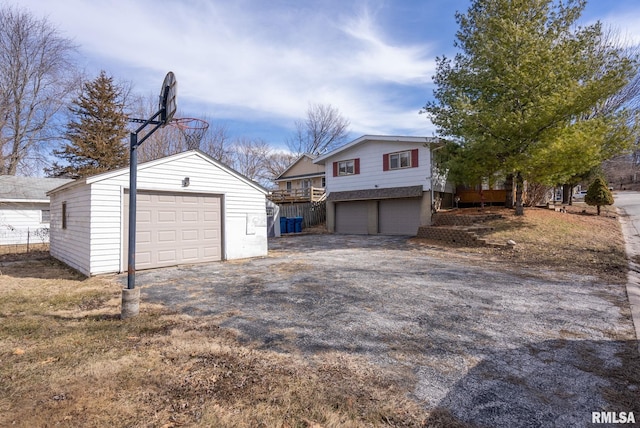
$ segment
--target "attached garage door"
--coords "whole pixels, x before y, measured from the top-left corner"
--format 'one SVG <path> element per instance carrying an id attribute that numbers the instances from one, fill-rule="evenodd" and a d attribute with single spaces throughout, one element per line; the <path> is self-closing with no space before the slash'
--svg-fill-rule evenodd
<path id="1" fill-rule="evenodd" d="M 138 191 L 137 196 L 136 249 L 136 270 L 221 260 L 222 249 L 221 226 L 221 197 L 216 195 L 197 195 L 174 193 L 152 192 Z M 123 256 L 125 269 L 127 268 L 128 250 L 128 192 L 125 196 L 124 249 Z"/>
<path id="2" fill-rule="evenodd" d="M 368 222 L 368 201 L 351 201 L 349 202 L 338 202 L 335 206 L 335 230 L 338 233 L 353 234 L 367 234 L 368 232 L 367 226 Z"/>
<path id="3" fill-rule="evenodd" d="M 416 235 L 420 224 L 421 199 L 389 199 L 379 201 L 379 233 L 384 234 L 409 235 Z"/>

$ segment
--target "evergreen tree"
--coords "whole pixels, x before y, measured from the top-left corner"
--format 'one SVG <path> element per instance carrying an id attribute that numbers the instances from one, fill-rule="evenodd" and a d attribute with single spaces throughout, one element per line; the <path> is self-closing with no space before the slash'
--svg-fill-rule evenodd
<path id="1" fill-rule="evenodd" d="M 65 161 L 64 166 L 54 162 L 52 168 L 45 170 L 49 175 L 59 177 L 79 178 L 127 166 L 129 154 L 125 139 L 127 132 L 126 126 L 128 119 L 124 112 L 124 98 L 123 89 L 115 84 L 112 77 L 108 76 L 105 71 L 101 71 L 100 75 L 92 81 L 84 83 L 81 93 L 78 98 L 74 99 L 69 109 L 74 117 L 67 125 L 65 137 L 69 142 L 60 150 L 54 150 L 54 154 Z"/>
<path id="2" fill-rule="evenodd" d="M 523 214 L 523 182 L 528 179 L 545 184 L 554 184 L 589 169 L 607 156 L 625 147 L 630 141 L 630 132 L 624 132 L 629 112 L 615 111 L 608 115 L 589 115 L 597 105 L 622 89 L 635 73 L 635 64 L 622 50 L 604 42 L 600 23 L 578 28 L 576 24 L 585 6 L 585 0 L 569 0 L 562 2 L 551 0 L 474 0 L 466 15 L 459 13 L 455 16 L 460 27 L 455 44 L 460 50 L 453 61 L 443 57 L 437 60 L 435 100 L 426 104 L 422 112 L 427 113 L 442 135 L 453 137 L 464 148 L 459 152 L 461 161 L 477 163 L 477 168 L 465 169 L 488 177 L 499 171 L 506 176 L 513 175 L 516 189 L 516 214 Z"/>
<path id="3" fill-rule="evenodd" d="M 615 202 L 611 192 L 608 187 L 607 183 L 602 177 L 598 177 L 593 181 L 589 187 L 585 196 L 585 202 L 589 205 L 593 206 L 597 206 L 597 215 L 600 215 L 601 210 L 601 206 L 611 205 Z"/>

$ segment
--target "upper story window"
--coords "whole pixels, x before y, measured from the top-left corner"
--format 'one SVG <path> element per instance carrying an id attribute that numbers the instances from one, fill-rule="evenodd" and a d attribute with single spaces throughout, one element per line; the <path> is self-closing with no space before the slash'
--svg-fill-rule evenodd
<path id="1" fill-rule="evenodd" d="M 360 158 L 355 158 L 357 159 L 352 159 L 348 160 L 333 162 L 333 176 L 346 176 L 351 175 L 360 174 Z"/>
<path id="2" fill-rule="evenodd" d="M 347 175 L 351 175 L 355 173 L 354 164 L 354 160 L 350 160 L 346 161 L 342 161 L 338 162 L 338 175 L 342 176 Z"/>
<path id="3" fill-rule="evenodd" d="M 411 151 L 403 151 L 405 152 L 394 153 L 389 155 L 389 169 L 393 170 L 394 169 L 407 168 L 411 167 Z"/>
<path id="4" fill-rule="evenodd" d="M 391 170 L 395 170 L 407 168 L 414 168 L 418 167 L 418 149 L 404 151 L 386 154 L 383 155 L 383 170 L 386 171 Z"/>
<path id="5" fill-rule="evenodd" d="M 41 210 L 41 223 L 50 223 L 50 210 Z"/>

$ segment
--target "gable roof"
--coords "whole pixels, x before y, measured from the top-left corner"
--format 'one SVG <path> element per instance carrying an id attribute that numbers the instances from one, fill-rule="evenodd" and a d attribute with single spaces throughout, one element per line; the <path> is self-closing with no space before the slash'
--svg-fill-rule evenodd
<path id="1" fill-rule="evenodd" d="M 150 161 L 138 164 L 137 168 L 138 172 L 152 167 L 184 158 L 194 156 L 199 157 L 221 169 L 259 191 L 266 195 L 270 192 L 259 184 L 222 163 L 214 159 L 210 156 L 198 150 L 191 150 Z M 83 178 L 56 188 L 46 193 L 49 194 L 80 185 L 85 184 L 91 184 L 129 173 L 129 167 L 119 169 Z"/>
<path id="2" fill-rule="evenodd" d="M 279 175 L 273 180 L 276 181 L 280 179 L 287 174 L 288 171 L 290 170 L 304 158 L 308 158 L 312 161 L 318 157 L 318 155 L 311 154 L 307 153 L 304 153 L 301 155 L 294 161 Z M 313 175 L 317 175 L 315 174 L 310 174 Z"/>
<path id="3" fill-rule="evenodd" d="M 47 195 L 47 192 L 57 187 L 73 181 L 72 179 L 54 178 L 28 177 L 24 177 L 5 175 L 0 175 L 0 202 L 39 202 L 48 203 L 49 199 Z"/>
<path id="4" fill-rule="evenodd" d="M 334 150 L 316 158 L 313 162 L 317 164 L 325 164 L 326 159 L 333 157 L 344 151 L 370 141 L 380 141 L 392 143 L 411 143 L 431 145 L 438 145 L 443 144 L 442 140 L 436 137 L 401 136 L 369 135 L 364 135 Z"/>

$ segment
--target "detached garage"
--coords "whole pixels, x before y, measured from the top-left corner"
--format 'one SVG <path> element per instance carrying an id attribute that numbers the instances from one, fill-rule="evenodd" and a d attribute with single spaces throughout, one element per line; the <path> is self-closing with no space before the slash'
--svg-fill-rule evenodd
<path id="1" fill-rule="evenodd" d="M 267 226 L 265 206 L 266 189 L 199 151 L 190 151 L 138 165 L 137 178 L 136 245 L 136 270 L 261 256 L 267 255 Z M 49 192 L 51 203 L 51 255 L 87 275 L 124 272 L 127 268 L 128 205 L 129 197 L 129 169 L 125 168 L 82 179 L 57 188 Z"/>

